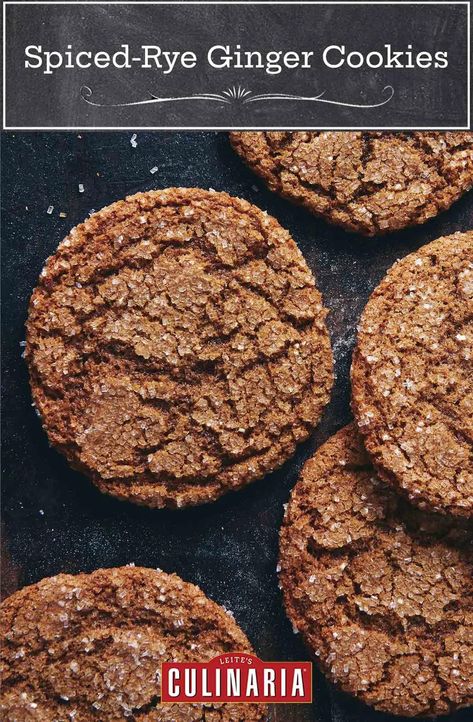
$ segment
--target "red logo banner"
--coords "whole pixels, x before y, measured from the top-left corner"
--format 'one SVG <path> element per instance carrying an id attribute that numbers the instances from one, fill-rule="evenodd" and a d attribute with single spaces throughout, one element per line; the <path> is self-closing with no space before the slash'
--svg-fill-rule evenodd
<path id="1" fill-rule="evenodd" d="M 278 703 L 310 703 L 312 699 L 312 662 L 264 662 L 254 655 L 243 653 L 220 654 L 208 662 L 163 662 L 162 667 L 162 686 L 161 699 L 162 703 L 221 703 L 225 702 L 238 703 L 267 702 Z"/>

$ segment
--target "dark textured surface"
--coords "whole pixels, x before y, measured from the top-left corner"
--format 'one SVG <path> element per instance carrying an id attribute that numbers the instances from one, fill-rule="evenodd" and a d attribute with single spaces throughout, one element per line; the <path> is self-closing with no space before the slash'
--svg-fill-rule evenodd
<path id="1" fill-rule="evenodd" d="M 130 144 L 130 133 L 50 134 L 3 134 L 3 444 L 4 596 L 21 586 L 60 572 L 89 571 L 101 566 L 116 566 L 130 562 L 177 572 L 183 579 L 199 584 L 208 596 L 232 610 L 260 656 L 266 659 L 306 659 L 307 655 L 284 615 L 276 575 L 278 532 L 287 498 L 300 467 L 312 450 L 350 419 L 348 369 L 357 320 L 369 294 L 393 261 L 436 237 L 473 227 L 473 196 L 470 192 L 447 212 L 422 227 L 378 239 L 364 240 L 329 226 L 265 190 L 231 150 L 226 134 L 138 134 L 135 150 Z M 50 448 L 31 404 L 26 368 L 21 358 L 27 303 L 44 262 L 71 226 L 82 220 L 92 208 L 96 209 L 131 192 L 172 185 L 212 187 L 248 199 L 275 216 L 292 234 L 316 276 L 327 307 L 338 376 L 330 404 L 316 433 L 282 469 L 243 491 L 208 506 L 179 512 L 146 510 L 102 496 L 85 477 L 70 470 L 62 457 Z M 384 722 L 395 718 L 373 712 L 335 691 L 316 673 L 313 706 L 279 706 L 275 712 L 275 722 Z M 454 722 L 471 720 L 471 709 L 449 719 Z M 51 216 L 46 212 L 49 205 L 55 206 Z"/>

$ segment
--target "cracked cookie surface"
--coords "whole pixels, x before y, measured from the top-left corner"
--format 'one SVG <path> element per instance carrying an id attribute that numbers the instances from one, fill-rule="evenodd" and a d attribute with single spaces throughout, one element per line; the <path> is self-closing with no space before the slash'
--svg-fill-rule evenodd
<path id="1" fill-rule="evenodd" d="M 451 517 L 419 511 L 377 478 L 354 425 L 349 425 L 327 441 L 306 464 L 292 493 L 281 530 L 280 551 L 280 577 L 287 614 L 328 677 L 342 689 L 380 710 L 410 717 L 443 714 L 473 703 L 473 567 L 471 532 L 464 521 L 456 525 Z"/>
<path id="2" fill-rule="evenodd" d="M 267 707 L 258 704 L 178 705 L 160 706 L 160 666 L 163 661 L 205 661 L 228 651 L 253 652 L 248 640 L 229 614 L 221 607 L 207 598 L 199 588 L 181 580 L 178 576 L 143 568 L 123 567 L 74 576 L 61 574 L 20 590 L 1 604 L 2 681 L 1 704 L 2 718 L 11 722 L 90 722 L 94 720 L 144 722 L 245 722 L 262 722 L 267 719 Z"/>
<path id="3" fill-rule="evenodd" d="M 26 351 L 34 400 L 52 444 L 65 454 L 71 464 L 91 477 L 99 488 L 118 497 L 154 507 L 191 505 L 207 502 L 262 476 L 286 461 L 319 420 L 332 386 L 332 357 L 321 298 L 312 275 L 292 238 L 274 219 L 247 202 L 224 194 L 196 189 L 170 189 L 139 194 L 105 208 L 72 230 L 46 265 L 30 301 Z"/>
<path id="4" fill-rule="evenodd" d="M 438 239 L 397 262 L 374 291 L 362 315 L 352 365 L 352 400 L 354 413 L 368 452 L 382 477 L 411 499 L 418 506 L 461 516 L 473 516 L 473 231 Z"/>
<path id="5" fill-rule="evenodd" d="M 382 234 L 422 223 L 446 209 L 466 191 L 473 187 L 473 132 L 387 132 L 361 131 L 355 132 L 236 132 L 230 134 L 232 146 L 254 171 L 266 181 L 270 189 L 303 206 L 313 213 L 348 230 L 370 236 Z"/>

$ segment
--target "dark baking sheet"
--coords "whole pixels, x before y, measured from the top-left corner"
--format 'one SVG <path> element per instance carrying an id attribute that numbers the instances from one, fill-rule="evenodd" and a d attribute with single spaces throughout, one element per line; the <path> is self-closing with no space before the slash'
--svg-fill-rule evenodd
<path id="1" fill-rule="evenodd" d="M 357 320 L 371 290 L 396 259 L 441 235 L 473 227 L 473 193 L 465 196 L 446 213 L 422 227 L 369 241 L 333 228 L 267 191 L 234 154 L 224 133 L 138 133 L 136 149 L 130 145 L 130 133 L 94 133 L 2 134 L 3 193 L 2 204 L 3 232 L 3 594 L 56 573 L 85 571 L 130 563 L 172 571 L 200 586 L 208 596 L 232 610 L 260 656 L 267 660 L 307 659 L 306 652 L 283 613 L 276 572 L 279 527 L 284 507 L 302 464 L 311 452 L 350 419 L 348 373 Z M 82 220 L 88 212 L 137 191 L 174 185 L 210 187 L 246 198 L 275 216 L 293 235 L 314 273 L 330 312 L 329 321 L 337 374 L 332 400 L 316 432 L 280 470 L 244 490 L 204 507 L 171 512 L 148 510 L 102 496 L 85 477 L 71 470 L 61 456 L 50 448 L 31 404 L 26 368 L 21 356 L 27 303 L 44 261 L 71 227 Z M 396 718 L 376 713 L 338 693 L 316 672 L 313 705 L 278 706 L 273 713 L 276 722 L 387 722 Z M 453 722 L 472 720 L 471 708 L 448 718 Z M 55 206 L 52 215 L 46 214 L 49 205 Z"/>

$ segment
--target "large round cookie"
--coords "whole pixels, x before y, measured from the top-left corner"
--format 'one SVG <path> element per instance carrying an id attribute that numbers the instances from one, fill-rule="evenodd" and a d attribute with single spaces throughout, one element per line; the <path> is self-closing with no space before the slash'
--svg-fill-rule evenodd
<path id="1" fill-rule="evenodd" d="M 252 169 L 266 181 L 270 189 L 303 206 L 313 213 L 348 230 L 370 236 L 377 235 L 422 223 L 446 209 L 466 191 L 473 187 L 473 132 L 405 132 L 401 133 L 360 131 L 355 132 L 247 132 L 230 134 L 233 147 Z"/>
<path id="2" fill-rule="evenodd" d="M 229 615 L 219 606 L 207 598 L 198 587 L 182 581 L 178 576 L 143 568 L 123 567 L 74 576 L 61 574 L 25 588 L 5 600 L 1 606 L 2 684 L 1 701 L 2 719 L 12 722 L 83 722 L 139 720 L 145 722 L 262 722 L 267 718 L 266 706 L 253 704 L 237 705 L 226 704 L 207 707 L 199 704 L 160 706 L 160 666 L 163 661 L 206 661 L 228 651 L 252 651 L 247 638 Z"/>
<path id="3" fill-rule="evenodd" d="M 352 395 L 354 412 L 368 452 L 383 478 L 393 484 L 419 506 L 457 515 L 472 516 L 473 509 L 473 231 L 438 239 L 396 263 L 373 293 L 362 315 L 352 367 Z"/>
<path id="4" fill-rule="evenodd" d="M 473 594 L 471 538 L 465 530 L 455 529 L 450 518 L 418 511 L 377 479 L 362 445 L 361 438 L 353 425 L 338 432 L 307 462 L 291 496 L 281 532 L 280 577 L 287 614 L 330 679 L 341 688 L 380 710 L 410 716 L 443 714 L 473 703 Z"/>
<path id="5" fill-rule="evenodd" d="M 332 361 L 324 309 L 312 275 L 292 238 L 272 217 L 246 202 L 225 194 L 195 189 L 169 189 L 139 194 L 105 208 L 71 231 L 47 263 L 30 303 L 26 352 L 34 399 L 52 444 L 64 453 L 72 465 L 88 474 L 100 489 L 118 497 L 154 507 L 192 505 L 212 500 L 273 470 L 291 456 L 298 442 L 308 437 L 329 398 L 332 381 Z"/>

